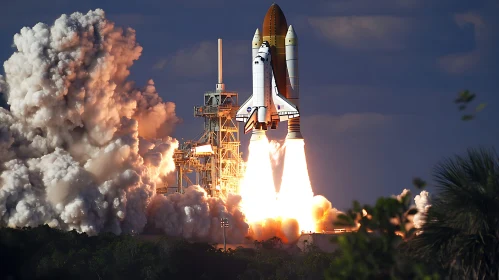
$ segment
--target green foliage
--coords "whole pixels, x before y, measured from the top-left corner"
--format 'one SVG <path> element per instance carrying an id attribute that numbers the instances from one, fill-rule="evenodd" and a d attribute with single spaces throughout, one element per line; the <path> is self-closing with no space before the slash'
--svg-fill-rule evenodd
<path id="1" fill-rule="evenodd" d="M 458 97 L 457 97 L 454 102 L 459 105 L 458 106 L 459 111 L 465 111 L 470 103 L 476 98 L 476 94 L 469 91 L 470 90 L 465 90 L 458 93 Z M 481 111 L 485 108 L 487 104 L 486 103 L 482 103 L 477 106 L 476 106 L 474 111 L 473 112 L 464 114 L 461 118 L 463 121 L 467 121 L 471 120 L 475 118 L 477 113 Z"/>
<path id="2" fill-rule="evenodd" d="M 374 206 L 366 205 L 361 207 L 359 202 L 354 201 L 352 208 L 344 214 L 339 216 L 337 225 L 351 227 L 358 223 L 358 230 L 346 234 L 335 236 L 332 241 L 338 244 L 338 250 L 339 256 L 333 259 L 330 266 L 326 272 L 326 279 L 440 279 L 439 273 L 435 269 L 431 270 L 431 266 L 427 264 L 414 262 L 404 256 L 399 248 L 405 237 L 411 236 L 413 232 L 408 225 L 411 217 L 418 211 L 410 207 L 411 194 L 408 192 L 396 198 L 379 198 Z"/>
<path id="3" fill-rule="evenodd" d="M 469 91 L 469 90 L 465 90 L 460 92 L 454 102 L 458 104 L 462 104 L 460 105 L 465 107 L 460 108 L 460 110 L 464 110 L 466 105 L 474 100 L 476 96 L 476 94 Z"/>
<path id="4" fill-rule="evenodd" d="M 468 279 L 499 279 L 499 270 L 497 264 L 499 260 L 499 160 L 496 152 L 480 149 L 482 150 L 469 150 L 465 157 L 457 156 L 444 162 L 437 166 L 435 174 L 438 192 L 432 199 L 432 204 L 426 216 L 426 222 L 423 226 L 420 234 L 415 236 L 409 241 L 407 250 L 421 259 L 432 259 L 439 262 L 446 269 L 450 271 L 453 279 L 459 278 Z"/>
<path id="5" fill-rule="evenodd" d="M 420 190 L 424 189 L 425 186 L 426 188 L 427 183 L 425 181 L 418 177 L 414 178 L 413 179 L 413 184 L 416 188 Z"/>

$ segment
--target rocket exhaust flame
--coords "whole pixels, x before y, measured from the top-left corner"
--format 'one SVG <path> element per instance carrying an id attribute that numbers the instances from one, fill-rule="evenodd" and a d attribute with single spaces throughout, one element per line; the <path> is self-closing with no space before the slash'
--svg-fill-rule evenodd
<path id="1" fill-rule="evenodd" d="M 276 142 L 269 143 L 264 131 L 254 133 L 250 142 L 246 174 L 240 189 L 242 211 L 246 216 L 247 221 L 250 226 L 250 234 L 254 239 L 263 240 L 276 236 L 281 238 L 286 243 L 293 242 L 299 238 L 300 232 L 310 232 L 333 231 L 333 221 L 336 217 L 338 212 L 327 199 L 320 195 L 314 196 L 308 173 L 303 139 L 287 139 L 283 147 L 278 147 Z M 285 148 L 284 163 L 280 190 L 278 194 L 274 184 L 271 157 L 275 162 L 281 155 L 281 148 Z"/>
<path id="2" fill-rule="evenodd" d="M 284 218 L 293 218 L 297 220 L 301 231 L 311 232 L 315 232 L 315 222 L 312 216 L 313 193 L 309 177 L 304 148 L 304 139 L 287 139 L 285 143 L 286 154 L 285 154 L 283 176 L 280 190 L 278 196 L 278 208 L 280 212 L 280 216 Z"/>
<path id="3" fill-rule="evenodd" d="M 246 216 L 248 222 L 251 223 L 262 221 L 268 218 L 274 218 L 276 213 L 276 194 L 271 165 L 271 161 L 269 153 L 270 145 L 264 131 L 259 131 L 258 134 L 253 133 L 252 139 L 249 146 L 249 155 L 247 165 L 246 173 L 240 188 L 240 194 L 242 198 L 241 207 Z M 253 139 L 254 135 L 258 138 Z"/>
<path id="4" fill-rule="evenodd" d="M 246 219 L 250 227 L 250 235 L 257 240 L 264 240 L 276 236 L 280 238 L 285 242 L 294 242 L 299 236 L 299 226 L 296 219 L 289 219 L 281 217 L 279 209 L 277 209 L 277 196 L 274 183 L 272 166 L 271 161 L 271 151 L 276 151 L 267 138 L 264 131 L 260 130 L 255 130 L 250 141 L 246 173 L 240 188 L 240 194 L 242 199 L 241 206 L 242 212 L 246 215 Z"/>

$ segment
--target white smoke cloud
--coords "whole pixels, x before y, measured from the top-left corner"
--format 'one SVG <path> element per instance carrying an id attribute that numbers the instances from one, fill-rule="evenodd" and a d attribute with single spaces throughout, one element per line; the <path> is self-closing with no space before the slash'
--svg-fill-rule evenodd
<path id="1" fill-rule="evenodd" d="M 408 195 L 410 195 L 410 190 L 406 189 L 405 189 L 400 193 L 402 194 L 396 195 L 392 195 L 392 198 L 394 198 L 398 200 L 398 201 L 402 201 L 402 199 Z"/>
<path id="2" fill-rule="evenodd" d="M 414 199 L 418 212 L 414 217 L 413 219 L 413 223 L 415 228 L 421 228 L 425 222 L 425 215 L 430 207 L 431 207 L 430 200 L 430 196 L 428 192 L 426 191 L 421 191 L 421 193 L 414 198 Z"/>
<path id="3" fill-rule="evenodd" d="M 151 79 L 143 90 L 136 89 L 132 81 L 127 81 L 130 66 L 140 57 L 142 49 L 136 42 L 134 29 L 122 30 L 106 19 L 104 11 L 97 9 L 86 14 L 78 13 L 63 15 L 51 25 L 40 23 L 31 28 L 26 27 L 14 36 L 15 53 L 4 63 L 5 83 L 0 76 L 0 88 L 6 95 L 10 111 L 0 108 L 0 226 L 19 227 L 46 224 L 57 228 L 95 234 L 104 231 L 119 233 L 139 233 L 149 224 L 161 226 L 166 233 L 208 239 L 221 226 L 213 221 L 227 215 L 236 227 L 231 238 L 237 238 L 244 235 L 244 218 L 237 208 L 238 200 L 232 197 L 228 202 L 205 198 L 202 189 L 194 188 L 185 196 L 164 197 L 155 195 L 156 186 L 162 183 L 165 177 L 175 169 L 172 155 L 179 142 L 169 136 L 178 120 L 173 102 L 162 102 Z M 197 217 L 194 231 L 188 235 L 186 220 L 178 220 L 176 224 L 166 223 L 161 215 L 182 216 L 186 209 L 192 209 L 187 217 Z M 151 215 L 147 215 L 150 207 L 162 210 Z M 201 222 L 204 217 L 208 222 Z"/>
<path id="4" fill-rule="evenodd" d="M 425 221 L 425 216 L 429 208 L 431 207 L 430 202 L 430 194 L 426 191 L 422 190 L 420 194 L 414 197 L 415 204 L 411 205 L 411 209 L 417 208 L 417 213 L 413 216 L 408 216 L 409 222 L 406 226 L 406 231 L 414 227 L 418 229 L 422 227 Z M 401 194 L 397 195 L 392 195 L 392 197 L 397 199 L 397 200 L 401 201 L 403 197 L 411 194 L 408 189 L 404 189 Z M 393 217 L 392 221 L 395 224 L 399 224 L 398 219 Z"/>
<path id="5" fill-rule="evenodd" d="M 210 240 L 218 242 L 223 242 L 223 235 L 221 225 L 221 218 L 228 218 L 229 227 L 226 230 L 227 238 L 227 242 L 232 243 L 241 242 L 248 233 L 248 225 L 244 220 L 244 216 L 238 207 L 241 197 L 230 194 L 226 202 L 219 198 L 212 197 L 208 197 L 207 193 L 199 186 L 192 186 L 187 188 L 184 194 L 175 193 L 168 196 L 157 196 L 155 197 L 150 210 L 151 221 L 153 221 L 155 228 L 161 228 L 167 235 L 181 236 L 188 239 L 201 240 Z"/>

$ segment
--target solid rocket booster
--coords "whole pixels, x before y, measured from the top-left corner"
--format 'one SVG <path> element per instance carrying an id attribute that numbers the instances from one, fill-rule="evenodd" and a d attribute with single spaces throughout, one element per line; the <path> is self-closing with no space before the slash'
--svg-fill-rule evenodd
<path id="1" fill-rule="evenodd" d="M 286 57 L 287 77 L 287 85 L 286 89 L 287 93 L 287 99 L 295 105 L 299 111 L 299 83 L 298 60 L 298 39 L 296 34 L 291 24 L 290 25 L 285 38 L 285 51 Z M 288 132 L 286 138 L 289 139 L 302 139 L 300 128 L 300 117 L 296 117 L 288 120 Z"/>
<path id="2" fill-rule="evenodd" d="M 258 51 L 259 49 L 262 44 L 262 39 L 260 35 L 259 29 L 257 28 L 254 35 L 252 42 L 252 55 L 251 59 L 252 63 L 254 59 L 258 54 Z"/>

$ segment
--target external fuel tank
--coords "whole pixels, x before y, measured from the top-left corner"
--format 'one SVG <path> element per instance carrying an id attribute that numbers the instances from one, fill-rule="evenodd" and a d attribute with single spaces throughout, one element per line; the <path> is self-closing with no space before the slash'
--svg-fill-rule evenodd
<path id="1" fill-rule="evenodd" d="M 272 67 L 273 69 L 275 82 L 279 93 L 288 99 L 288 95 L 286 87 L 286 60 L 285 39 L 288 29 L 287 22 L 283 12 L 279 6 L 275 3 L 270 6 L 264 18 L 262 29 L 263 42 L 267 41 L 270 46 L 270 50 L 272 57 Z"/>

